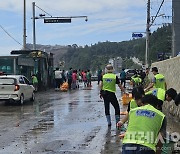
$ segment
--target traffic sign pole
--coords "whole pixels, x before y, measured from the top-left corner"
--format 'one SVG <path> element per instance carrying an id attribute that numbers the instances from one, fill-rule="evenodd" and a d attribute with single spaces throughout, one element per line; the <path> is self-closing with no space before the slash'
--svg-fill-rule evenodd
<path id="1" fill-rule="evenodd" d="M 32 3 L 33 19 L 33 50 L 36 50 L 36 41 L 35 28 L 35 2 Z"/>
<path id="2" fill-rule="evenodd" d="M 32 20 L 33 18 L 33 50 L 36 50 L 36 41 L 35 26 L 35 19 L 44 19 L 44 23 L 71 23 L 71 19 L 74 18 L 85 18 L 86 23 L 88 20 L 87 16 L 77 16 L 61 17 L 54 17 L 49 14 L 34 4 L 36 3 L 34 1 L 32 4 L 33 15 Z M 42 10 L 43 11 L 47 14 L 51 16 L 49 17 L 43 17 L 46 15 L 40 14 L 39 17 L 35 17 L 35 6 Z"/>

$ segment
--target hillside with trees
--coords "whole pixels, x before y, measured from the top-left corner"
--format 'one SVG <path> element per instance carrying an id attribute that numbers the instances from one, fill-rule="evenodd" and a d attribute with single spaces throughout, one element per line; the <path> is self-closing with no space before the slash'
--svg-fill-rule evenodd
<path id="1" fill-rule="evenodd" d="M 128 68 L 137 68 L 138 66 L 134 64 L 130 58 L 131 57 L 136 57 L 140 59 L 138 60 L 144 61 L 145 53 L 145 38 L 142 38 L 138 39 L 133 39 L 128 41 L 116 42 L 108 42 L 110 41 L 103 42 L 99 42 L 93 45 L 89 46 L 87 45 L 83 47 L 79 46 L 75 44 L 66 46 L 56 45 L 55 46 L 49 45 L 37 45 L 37 49 L 48 52 L 52 52 L 54 55 L 54 61 L 55 67 L 59 66 L 59 63 L 64 62 L 64 69 L 69 69 L 67 68 L 72 67 L 76 69 L 90 69 L 94 71 L 98 69 L 99 68 L 103 68 L 107 64 L 109 59 L 115 57 L 122 57 L 123 59 L 123 67 Z M 171 36 L 172 34 L 171 29 L 171 25 L 165 25 L 153 32 L 150 37 L 150 45 L 149 62 L 153 62 L 157 61 L 157 54 L 162 52 L 167 53 L 171 53 Z M 32 44 L 28 44 L 28 48 L 32 48 Z"/>
<path id="2" fill-rule="evenodd" d="M 128 41 L 116 42 L 99 42 L 96 44 L 89 46 L 82 47 L 72 46 L 69 47 L 67 52 L 63 55 L 63 59 L 65 62 L 65 66 L 66 68 L 70 67 L 84 69 L 88 69 L 97 70 L 99 66 L 100 67 L 102 68 L 107 64 L 109 59 L 115 57 L 122 57 L 124 62 L 123 64 L 125 68 L 125 66 L 128 68 L 133 67 L 137 67 L 133 63 L 130 57 L 136 57 L 140 59 L 142 61 L 144 61 L 145 49 L 145 38 L 141 38 L 139 39 L 133 39 Z M 156 31 L 151 34 L 150 39 L 150 46 L 149 61 L 152 62 L 157 61 L 157 53 L 163 53 L 161 52 L 167 53 L 171 53 L 171 27 L 172 26 L 168 25 L 157 29 Z"/>

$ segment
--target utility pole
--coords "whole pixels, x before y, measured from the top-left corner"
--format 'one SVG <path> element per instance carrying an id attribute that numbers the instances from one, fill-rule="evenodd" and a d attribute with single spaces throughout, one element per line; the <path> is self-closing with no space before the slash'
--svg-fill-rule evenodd
<path id="1" fill-rule="evenodd" d="M 35 29 L 35 2 L 33 2 L 32 5 L 32 9 L 33 15 L 32 20 L 33 18 L 33 50 L 36 50 L 36 42 Z"/>
<path id="2" fill-rule="evenodd" d="M 149 53 L 149 45 L 150 31 L 150 0 L 148 0 L 147 5 L 147 18 L 146 33 L 146 44 L 145 59 L 145 64 L 147 68 L 148 66 L 149 57 L 148 59 Z"/>
<path id="3" fill-rule="evenodd" d="M 23 24 L 24 22 L 23 29 L 23 48 L 25 51 L 26 47 L 26 0 L 24 0 L 24 15 L 23 22 L 24 20 Z"/>
<path id="4" fill-rule="evenodd" d="M 172 0 L 172 57 L 173 57 L 177 56 L 180 51 L 180 27 L 179 29 L 180 25 L 180 20 L 179 16 L 180 10 L 180 1 L 174 0 Z"/>
<path id="5" fill-rule="evenodd" d="M 172 0 L 172 57 L 175 57 L 175 36 L 174 23 L 174 9 L 173 5 L 174 7 L 174 3 Z"/>

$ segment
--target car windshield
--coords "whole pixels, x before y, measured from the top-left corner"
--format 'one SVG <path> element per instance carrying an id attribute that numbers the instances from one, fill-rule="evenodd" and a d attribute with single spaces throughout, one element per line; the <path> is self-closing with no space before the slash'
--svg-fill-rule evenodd
<path id="1" fill-rule="evenodd" d="M 0 85 L 14 85 L 15 83 L 15 79 L 11 78 L 0 78 Z"/>
<path id="2" fill-rule="evenodd" d="M 135 71 L 133 70 L 129 70 L 128 73 L 135 73 Z"/>

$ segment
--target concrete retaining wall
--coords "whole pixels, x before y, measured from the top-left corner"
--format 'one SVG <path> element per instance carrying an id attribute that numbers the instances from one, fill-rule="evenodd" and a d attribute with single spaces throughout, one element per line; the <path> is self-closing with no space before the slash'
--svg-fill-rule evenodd
<path id="1" fill-rule="evenodd" d="M 176 89 L 179 94 L 180 90 L 180 57 L 174 57 L 176 58 L 169 59 L 164 61 L 158 62 L 152 64 L 152 67 L 157 67 L 159 69 L 159 73 L 162 73 L 165 77 L 165 78 L 167 85 L 168 88 L 172 88 Z M 174 104 L 173 100 L 172 102 L 165 102 L 163 106 L 163 112 L 165 112 L 167 114 L 171 114 L 174 118 L 176 121 L 180 121 L 180 104 L 178 107 Z M 150 75 L 151 77 L 153 76 L 151 75 Z"/>

